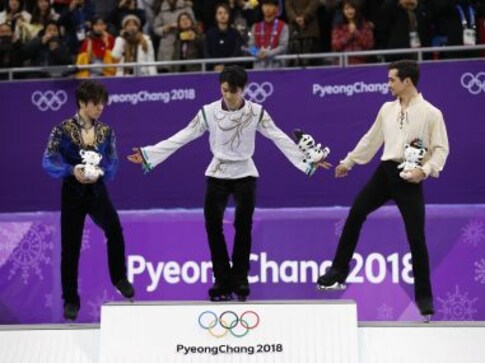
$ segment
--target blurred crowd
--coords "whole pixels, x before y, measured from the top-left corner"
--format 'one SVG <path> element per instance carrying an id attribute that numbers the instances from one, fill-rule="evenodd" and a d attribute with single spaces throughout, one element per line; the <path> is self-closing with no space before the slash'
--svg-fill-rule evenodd
<path id="1" fill-rule="evenodd" d="M 425 55 L 430 59 L 450 57 L 477 57 L 485 55 L 483 51 L 439 52 L 440 47 L 454 45 L 468 45 L 485 44 L 485 0 L 191 0 L 0 0 L 0 68 L 106 64 L 111 66 L 102 68 L 78 69 L 68 72 L 61 69 L 16 74 L 16 78 L 58 77 L 72 75 L 80 77 L 101 76 L 152 75 L 164 72 L 201 71 L 199 62 L 175 66 L 169 63 L 154 66 L 146 63 L 158 61 L 193 60 L 208 58 L 254 57 L 254 62 L 244 65 L 249 68 L 275 68 L 285 66 L 305 66 L 331 64 L 334 60 L 299 58 L 285 63 L 275 59 L 276 55 L 409 48 L 436 47 L 437 51 Z M 404 56 L 396 54 L 385 57 L 350 57 L 349 62 L 353 64 L 392 60 Z M 220 70 L 225 64 L 209 64 L 209 69 Z M 140 65 L 133 67 L 118 67 L 122 62 Z M 7 74 L 0 74 L 0 78 L 6 79 Z"/>

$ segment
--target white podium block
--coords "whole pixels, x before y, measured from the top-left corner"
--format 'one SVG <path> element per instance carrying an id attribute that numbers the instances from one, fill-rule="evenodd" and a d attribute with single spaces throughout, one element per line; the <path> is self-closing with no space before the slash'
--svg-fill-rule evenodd
<path id="1" fill-rule="evenodd" d="M 180 302 L 110 303 L 102 306 L 101 323 L 100 363 L 141 362 L 145 363 L 206 362 L 237 362 L 318 363 L 322 362 L 357 363 L 358 357 L 358 345 L 357 310 L 354 301 L 278 301 L 213 303 L 207 302 Z"/>
<path id="2" fill-rule="evenodd" d="M 99 325 L 65 324 L 59 324 L 57 325 L 22 325 L 0 326 L 0 363 L 97 363 L 99 355 Z"/>

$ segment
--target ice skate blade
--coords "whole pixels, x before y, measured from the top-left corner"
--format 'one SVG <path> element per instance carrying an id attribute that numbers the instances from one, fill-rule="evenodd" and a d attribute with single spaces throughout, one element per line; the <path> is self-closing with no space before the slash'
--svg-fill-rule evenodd
<path id="1" fill-rule="evenodd" d="M 317 290 L 320 291 L 328 291 L 326 290 L 333 291 L 339 291 L 344 290 L 346 289 L 346 285 L 341 283 L 336 282 L 335 284 L 328 286 L 317 284 Z"/>
<path id="2" fill-rule="evenodd" d="M 425 315 L 421 316 L 423 317 L 423 323 L 430 323 L 431 321 L 432 315 Z"/>
<path id="3" fill-rule="evenodd" d="M 245 295 L 238 295 L 237 298 L 238 301 L 241 302 L 246 302 L 247 300 L 247 296 Z"/>
<path id="4" fill-rule="evenodd" d="M 128 298 L 124 297 L 120 291 L 116 289 L 115 289 L 118 294 L 127 301 L 131 303 L 134 303 L 134 297 L 130 298 Z"/>
<path id="5" fill-rule="evenodd" d="M 224 302 L 231 301 L 233 300 L 232 295 L 223 295 L 219 296 L 210 296 L 210 301 L 213 302 Z"/>

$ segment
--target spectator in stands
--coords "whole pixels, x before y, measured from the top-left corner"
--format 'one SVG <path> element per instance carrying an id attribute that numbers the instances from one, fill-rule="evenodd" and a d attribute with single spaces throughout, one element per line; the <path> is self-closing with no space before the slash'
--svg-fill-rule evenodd
<path id="1" fill-rule="evenodd" d="M 252 55 L 258 60 L 254 62 L 254 68 L 277 68 L 283 66 L 284 62 L 273 60 L 275 56 L 286 53 L 289 36 L 288 27 L 286 23 L 276 18 L 278 11 L 278 0 L 262 0 L 261 3 L 264 20 L 253 25 L 249 44 L 248 53 Z"/>
<path id="2" fill-rule="evenodd" d="M 85 39 L 92 26 L 92 20 L 94 16 L 94 6 L 91 0 L 72 0 L 67 10 L 64 11 L 61 15 L 58 22 L 64 29 L 66 38 L 71 54 L 76 55 L 78 52 L 80 46 Z"/>
<path id="3" fill-rule="evenodd" d="M 249 31 L 253 24 L 261 21 L 262 19 L 261 7 L 259 6 L 257 2 L 245 0 L 229 0 L 228 2 L 230 9 L 230 24 L 239 32 L 243 39 L 246 45 L 249 41 Z"/>
<path id="4" fill-rule="evenodd" d="M 122 22 L 122 29 L 120 36 L 116 37 L 114 46 L 112 53 L 114 60 L 120 63 L 136 63 L 141 64 L 155 61 L 153 45 L 150 37 L 142 33 L 140 29 L 141 22 L 136 15 L 127 15 Z M 129 75 L 156 75 L 156 66 L 139 66 L 137 67 L 118 67 L 116 73 L 117 76 Z"/>
<path id="5" fill-rule="evenodd" d="M 54 9 L 58 14 L 62 14 L 67 11 L 72 0 L 52 0 L 52 5 Z"/>
<path id="6" fill-rule="evenodd" d="M 26 59 L 30 61 L 30 65 L 42 67 L 50 66 L 67 65 L 72 64 L 72 58 L 62 36 L 58 24 L 52 20 L 46 23 L 45 27 L 38 35 L 38 36 L 23 46 L 23 52 Z M 62 72 L 57 70 L 50 70 L 47 71 L 31 73 L 29 77 L 58 77 L 62 75 Z"/>
<path id="7" fill-rule="evenodd" d="M 177 32 L 177 19 L 181 13 L 188 13 L 192 19 L 195 19 L 193 11 L 191 6 L 186 4 L 183 0 L 164 0 L 162 4 L 161 9 L 154 22 L 154 31 L 156 35 L 160 37 L 160 41 L 157 59 L 159 61 L 168 61 L 173 59 L 174 49 Z M 170 71 L 170 67 L 159 67 L 162 72 Z"/>
<path id="8" fill-rule="evenodd" d="M 0 68 L 4 68 L 21 67 L 21 43 L 17 41 L 13 32 L 8 24 L 4 23 L 0 25 Z M 8 79 L 8 73 L 0 73 L 0 79 Z"/>
<path id="9" fill-rule="evenodd" d="M 205 54 L 206 58 L 225 58 L 242 56 L 242 49 L 244 42 L 240 34 L 237 30 L 230 26 L 230 9 L 228 5 L 223 2 L 216 7 L 215 20 L 216 18 L 216 26 L 206 32 L 205 43 Z M 209 69 L 213 69 L 220 72 L 224 68 L 223 64 L 209 66 Z"/>
<path id="10" fill-rule="evenodd" d="M 5 11 L 0 12 L 0 24 L 6 23 L 10 26 L 16 37 L 16 39 L 22 39 L 22 25 L 26 23 L 30 23 L 31 19 L 31 14 L 23 10 L 23 2 L 19 0 L 8 0 Z"/>
<path id="11" fill-rule="evenodd" d="M 436 30 L 433 40 L 433 46 L 451 46 L 462 45 L 473 46 L 478 43 L 478 39 L 480 27 L 479 16 L 480 3 L 469 0 L 454 0 L 450 1 L 438 0 L 434 0 L 433 4 L 435 16 L 435 24 Z M 472 57 L 477 57 L 480 53 L 477 51 L 460 52 L 443 52 L 440 56 L 441 58 Z M 485 3 L 483 0 L 481 6 L 485 8 Z"/>
<path id="12" fill-rule="evenodd" d="M 343 0 L 342 5 L 342 14 L 341 21 L 336 24 L 335 25 L 332 32 L 332 50 L 336 52 L 343 52 L 369 50 L 373 48 L 374 45 L 373 30 L 370 24 L 362 18 L 360 11 L 355 0 Z M 349 57 L 349 63 L 352 64 L 366 63 L 366 58 L 361 56 L 357 56 L 355 57 Z"/>
<path id="13" fill-rule="evenodd" d="M 107 30 L 107 25 L 102 17 L 95 17 L 93 21 L 92 31 L 82 44 L 76 62 L 77 65 L 99 64 L 113 64 L 112 51 L 114 44 L 114 38 Z M 100 76 L 114 76 L 116 72 L 115 67 L 108 67 L 106 68 L 97 68 L 81 70 L 77 74 L 78 77 Z"/>
<path id="14" fill-rule="evenodd" d="M 394 0 L 383 3 L 380 19 L 376 25 L 375 35 L 378 48 L 385 49 L 414 48 L 426 47 L 431 46 L 431 15 L 425 7 L 425 4 L 417 0 Z M 397 54 L 390 56 L 386 56 L 387 61 L 404 58 L 411 59 L 416 59 L 416 54 Z"/>
<path id="15" fill-rule="evenodd" d="M 288 22 L 290 29 L 288 52 L 292 54 L 314 53 L 319 40 L 319 29 L 317 17 L 317 12 L 319 5 L 318 0 L 285 0 L 286 13 L 288 18 Z M 302 60 L 297 63 L 305 66 L 309 63 L 308 60 Z"/>
<path id="16" fill-rule="evenodd" d="M 21 25 L 22 29 L 21 33 L 23 42 L 29 41 L 36 37 L 40 31 L 44 28 L 44 24 L 51 20 L 56 21 L 59 19 L 59 16 L 51 6 L 48 0 L 36 0 L 32 8 L 32 17 L 30 23 L 24 22 Z"/>
<path id="17" fill-rule="evenodd" d="M 194 21 L 188 13 L 181 13 L 177 19 L 178 29 L 174 49 L 173 60 L 182 60 L 199 59 L 204 57 L 204 39 L 202 34 L 195 27 Z M 174 71 L 189 72 L 194 72 L 201 71 L 201 66 L 197 64 L 191 65 L 179 65 L 174 67 Z"/>
<path id="18" fill-rule="evenodd" d="M 110 14 L 107 21 L 114 26 L 114 34 L 118 35 L 122 27 L 122 22 L 124 18 L 128 15 L 133 15 L 137 16 L 141 23 L 140 29 L 142 29 L 146 21 L 146 15 L 144 11 L 137 8 L 137 4 L 136 0 L 119 0 L 116 6 Z"/>

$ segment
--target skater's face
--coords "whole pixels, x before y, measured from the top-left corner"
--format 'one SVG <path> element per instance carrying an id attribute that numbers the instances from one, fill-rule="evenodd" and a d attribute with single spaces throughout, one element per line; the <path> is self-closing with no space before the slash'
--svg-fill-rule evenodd
<path id="1" fill-rule="evenodd" d="M 398 70 L 396 69 L 390 69 L 388 75 L 388 85 L 390 90 L 394 97 L 401 97 L 407 88 L 407 85 L 410 79 L 406 80 L 401 80 L 398 76 Z"/>
<path id="2" fill-rule="evenodd" d="M 105 106 L 103 102 L 95 103 L 93 101 L 89 101 L 86 103 L 80 101 L 80 112 L 83 116 L 87 116 L 88 117 L 92 120 L 98 120 L 101 115 L 103 111 Z"/>
<path id="3" fill-rule="evenodd" d="M 238 87 L 236 88 L 235 92 L 231 92 L 231 88 L 229 86 L 228 82 L 225 82 L 221 83 L 221 93 L 224 100 L 224 101 L 229 108 L 233 108 L 238 107 L 241 101 L 242 97 L 242 89 Z"/>

